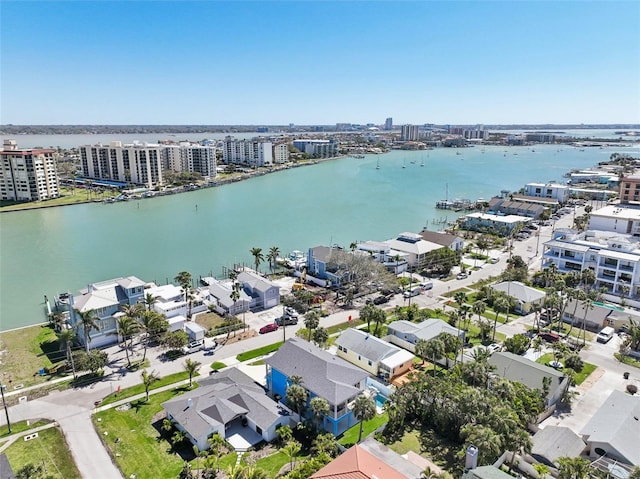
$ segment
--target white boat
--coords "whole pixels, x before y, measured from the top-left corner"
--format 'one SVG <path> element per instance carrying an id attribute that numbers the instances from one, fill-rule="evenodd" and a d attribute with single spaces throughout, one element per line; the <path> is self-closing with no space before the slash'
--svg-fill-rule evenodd
<path id="1" fill-rule="evenodd" d="M 376 169 L 380 169 L 380 167 L 379 158 L 377 161 Z"/>

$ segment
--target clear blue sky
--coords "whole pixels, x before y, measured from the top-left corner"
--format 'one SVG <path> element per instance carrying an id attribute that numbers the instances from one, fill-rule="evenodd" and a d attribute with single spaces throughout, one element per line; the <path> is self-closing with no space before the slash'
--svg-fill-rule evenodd
<path id="1" fill-rule="evenodd" d="M 394 117 L 394 123 L 640 123 L 640 2 L 634 1 L 440 1 L 317 1 L 259 2 L 237 1 L 45 1 L 1 0 L 0 123 L 27 124 L 286 124 L 383 123 L 386 116 Z"/>

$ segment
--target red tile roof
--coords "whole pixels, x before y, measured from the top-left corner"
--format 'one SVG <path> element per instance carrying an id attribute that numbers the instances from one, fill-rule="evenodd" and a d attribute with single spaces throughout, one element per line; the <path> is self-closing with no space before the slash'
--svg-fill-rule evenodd
<path id="1" fill-rule="evenodd" d="M 408 478 L 358 445 L 355 445 L 311 476 L 310 479 L 406 479 Z"/>

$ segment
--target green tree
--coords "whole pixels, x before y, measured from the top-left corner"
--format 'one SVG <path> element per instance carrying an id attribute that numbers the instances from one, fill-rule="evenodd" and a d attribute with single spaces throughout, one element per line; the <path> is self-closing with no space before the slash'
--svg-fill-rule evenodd
<path id="1" fill-rule="evenodd" d="M 71 346 L 76 336 L 74 329 L 64 329 L 57 333 L 58 340 L 60 343 L 60 348 L 65 350 L 66 354 L 66 358 L 72 367 L 73 377 L 76 378 L 76 371 L 72 353 Z"/>
<path id="2" fill-rule="evenodd" d="M 310 310 L 305 314 L 304 319 L 304 323 L 308 333 L 308 341 L 311 341 L 314 330 L 318 328 L 320 321 L 320 317 L 319 313 L 315 310 Z"/>
<path id="3" fill-rule="evenodd" d="M 199 368 L 200 368 L 201 364 L 200 362 L 192 360 L 188 357 L 184 363 L 184 368 L 187 373 L 188 373 L 189 377 L 189 388 L 193 387 L 192 386 L 192 380 L 193 376 L 197 373 Z"/>
<path id="4" fill-rule="evenodd" d="M 269 249 L 269 252 L 267 258 L 272 274 L 278 259 L 280 252 L 279 248 L 276 246 L 274 246 Z"/>
<path id="5" fill-rule="evenodd" d="M 155 296 L 151 293 L 147 293 L 144 298 L 144 304 L 149 312 L 151 311 L 160 298 L 157 296 Z"/>
<path id="6" fill-rule="evenodd" d="M 88 352 L 84 351 L 77 351 L 72 354 L 72 359 L 75 363 L 76 371 L 89 371 L 94 374 L 106 366 L 108 362 L 108 355 L 105 351 L 97 350 L 92 350 Z"/>
<path id="7" fill-rule="evenodd" d="M 219 463 L 222 456 L 227 453 L 228 449 L 227 444 L 220 434 L 216 433 L 209 437 L 207 441 L 210 447 L 211 453 L 216 459 L 216 470 L 220 471 Z"/>
<path id="8" fill-rule="evenodd" d="M 576 351 L 572 353 L 568 354 L 565 358 L 564 362 L 566 367 L 571 369 L 577 373 L 581 372 L 584 366 L 584 363 L 580 356 Z"/>
<path id="9" fill-rule="evenodd" d="M 141 373 L 144 389 L 145 389 L 146 401 L 147 403 L 149 400 L 149 391 L 152 385 L 160 379 L 158 373 L 154 371 L 148 372 L 145 368 Z"/>
<path id="10" fill-rule="evenodd" d="M 495 339 L 499 314 L 508 311 L 510 305 L 508 298 L 504 295 L 498 295 L 493 304 L 493 308 L 495 311 L 494 325 L 493 332 L 492 341 L 495 341 Z"/>
<path id="11" fill-rule="evenodd" d="M 316 421 L 316 429 L 319 430 L 321 429 L 321 423 L 324 417 L 329 413 L 330 409 L 329 404 L 326 399 L 319 397 L 313 397 L 310 402 L 310 407 Z"/>
<path id="12" fill-rule="evenodd" d="M 90 333 L 94 329 L 99 331 L 98 323 L 99 319 L 96 313 L 93 309 L 85 311 L 81 311 L 76 309 L 75 311 L 79 317 L 79 320 L 76 326 L 78 328 L 82 328 L 83 332 L 83 336 L 85 344 L 85 349 L 88 354 L 89 351 L 91 339 Z"/>
<path id="13" fill-rule="evenodd" d="M 308 394 L 304 387 L 298 384 L 292 384 L 287 387 L 286 392 L 286 396 L 287 402 L 291 405 L 295 412 L 302 416 L 303 407 L 306 403 L 308 398 Z"/>
<path id="14" fill-rule="evenodd" d="M 289 459 L 290 463 L 290 469 L 293 470 L 296 456 L 300 452 L 301 448 L 301 444 L 294 440 L 289 440 L 281 450 Z"/>
<path id="15" fill-rule="evenodd" d="M 329 338 L 328 332 L 326 328 L 322 327 L 318 327 L 314 332 L 313 335 L 313 339 L 316 344 L 321 348 L 324 348 Z"/>
<path id="16" fill-rule="evenodd" d="M 171 438 L 171 443 L 174 450 L 175 451 L 180 444 L 183 443 L 186 438 L 186 437 L 183 431 L 176 429 L 173 434 Z"/>
<path id="17" fill-rule="evenodd" d="M 504 342 L 504 346 L 507 351 L 516 355 L 520 355 L 524 354 L 527 350 L 530 343 L 529 337 L 524 334 L 518 334 L 506 339 Z"/>
<path id="18" fill-rule="evenodd" d="M 123 349 L 125 350 L 127 361 L 127 367 L 131 366 L 129 351 L 133 337 L 140 329 L 139 323 L 131 317 L 126 314 L 117 318 L 116 323 L 117 329 L 115 334 L 122 337 L 123 341 Z"/>
<path id="19" fill-rule="evenodd" d="M 500 435 L 487 426 L 470 423 L 464 426 L 461 430 L 461 436 L 464 441 L 464 445 L 460 453 L 464 454 L 469 446 L 474 445 L 478 450 L 478 464 L 493 464 L 502 451 L 502 443 Z"/>
<path id="20" fill-rule="evenodd" d="M 371 398 L 361 394 L 355 398 L 356 399 L 354 403 L 353 412 L 354 416 L 360 423 L 359 430 L 358 443 L 361 441 L 364 422 L 371 419 L 375 417 L 376 411 L 374 402 Z"/>
<path id="21" fill-rule="evenodd" d="M 445 346 L 441 339 L 437 338 L 434 338 L 427 340 L 424 346 L 424 354 L 431 359 L 433 366 L 433 376 L 435 377 L 437 361 L 443 358 L 445 354 Z"/>
<path id="22" fill-rule="evenodd" d="M 191 465 L 187 462 L 186 461 L 183 463 L 183 467 L 178 477 L 178 479 L 195 479 L 195 477 L 191 469 Z"/>
<path id="23" fill-rule="evenodd" d="M 190 273 L 185 271 L 179 273 L 174 279 L 182 289 L 184 297 L 184 302 L 188 301 L 188 295 L 190 290 L 192 286 L 192 277 Z"/>
<path id="24" fill-rule="evenodd" d="M 538 479 L 543 479 L 549 474 L 550 470 L 548 466 L 544 464 L 540 463 L 536 463 L 532 465 L 538 475 Z"/>
<path id="25" fill-rule="evenodd" d="M 337 442 L 335 437 L 330 433 L 323 433 L 317 435 L 313 441 L 311 450 L 314 455 L 326 454 L 333 458 L 337 457 L 340 451 L 338 442 Z"/>
<path id="26" fill-rule="evenodd" d="M 169 324 L 165 316 L 155 311 L 145 311 L 141 317 L 141 328 L 145 331 L 143 344 L 144 344 L 143 362 L 146 358 L 147 348 L 151 342 L 160 338 L 168 332 Z"/>
<path id="27" fill-rule="evenodd" d="M 478 318 L 478 323 L 479 325 L 482 321 L 482 315 L 486 310 L 486 302 L 483 300 L 478 300 L 473 303 L 472 308 L 473 313 L 477 314 Z"/>
<path id="28" fill-rule="evenodd" d="M 163 338 L 162 345 L 169 350 L 179 350 L 183 347 L 187 345 L 188 341 L 188 337 L 186 332 L 180 330 L 167 333 Z"/>
<path id="29" fill-rule="evenodd" d="M 256 272 L 259 272 L 259 265 L 263 262 L 264 258 L 264 256 L 262 252 L 262 248 L 255 247 L 250 250 L 251 255 L 254 257 L 254 263 Z"/>
<path id="30" fill-rule="evenodd" d="M 587 477 L 590 465 L 589 461 L 580 457 L 560 457 L 558 460 L 558 479 L 583 479 Z"/>

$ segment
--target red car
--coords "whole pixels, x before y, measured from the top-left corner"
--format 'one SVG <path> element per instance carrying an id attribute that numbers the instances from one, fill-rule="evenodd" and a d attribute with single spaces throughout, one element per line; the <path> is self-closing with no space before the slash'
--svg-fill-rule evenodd
<path id="1" fill-rule="evenodd" d="M 560 339 L 559 335 L 555 333 L 551 332 L 543 332 L 538 335 L 538 336 L 548 342 L 558 342 Z"/>
<path id="2" fill-rule="evenodd" d="M 274 331 L 275 331 L 279 328 L 277 324 L 275 323 L 270 324 L 266 325 L 259 329 L 259 333 L 262 334 L 268 333 Z"/>

